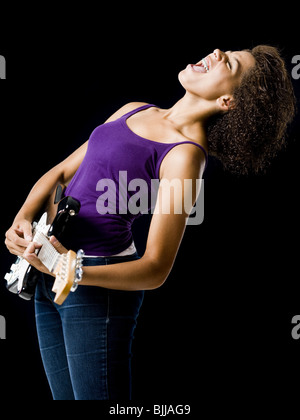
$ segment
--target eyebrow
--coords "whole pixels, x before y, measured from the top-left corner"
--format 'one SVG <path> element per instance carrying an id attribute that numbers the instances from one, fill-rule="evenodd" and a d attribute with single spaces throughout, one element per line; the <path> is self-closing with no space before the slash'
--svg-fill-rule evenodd
<path id="1" fill-rule="evenodd" d="M 232 57 L 232 59 L 236 61 L 237 65 L 237 70 L 239 70 L 240 66 L 240 62 L 236 57 Z"/>
<path id="2" fill-rule="evenodd" d="M 241 65 L 239 60 L 235 56 L 231 55 L 230 60 L 234 60 L 237 64 L 237 69 L 238 71 Z M 230 51 L 227 51 L 226 54 L 232 54 L 232 53 L 231 49 Z"/>

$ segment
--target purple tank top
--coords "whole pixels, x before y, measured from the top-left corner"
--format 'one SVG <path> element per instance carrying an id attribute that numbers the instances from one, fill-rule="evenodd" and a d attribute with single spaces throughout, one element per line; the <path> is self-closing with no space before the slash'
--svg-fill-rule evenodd
<path id="1" fill-rule="evenodd" d="M 89 139 L 86 155 L 66 190 L 64 195 L 69 195 L 81 201 L 81 208 L 79 214 L 74 218 L 72 231 L 68 240 L 69 246 L 76 251 L 81 248 L 85 251 L 86 255 L 105 256 L 117 254 L 128 248 L 133 241 L 131 229 L 131 225 L 136 218 L 154 206 L 153 199 L 153 188 L 158 185 L 159 171 L 162 160 L 171 149 L 179 144 L 186 143 L 191 143 L 200 148 L 204 152 L 207 165 L 207 153 L 199 144 L 188 141 L 180 143 L 161 143 L 143 138 L 132 132 L 125 121 L 132 115 L 155 105 L 148 104 L 140 107 L 126 114 L 114 121 L 98 126 L 92 133 Z M 143 200 L 144 207 L 140 204 Z"/>

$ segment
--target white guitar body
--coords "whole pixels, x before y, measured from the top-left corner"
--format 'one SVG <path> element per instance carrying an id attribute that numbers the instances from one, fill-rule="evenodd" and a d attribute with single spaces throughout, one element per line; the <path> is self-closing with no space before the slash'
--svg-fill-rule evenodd
<path id="1" fill-rule="evenodd" d="M 71 250 L 64 254 L 58 253 L 49 240 L 54 228 L 54 223 L 50 226 L 47 222 L 48 213 L 44 213 L 38 223 L 33 223 L 33 241 L 43 246 L 36 251 L 38 257 L 48 270 L 55 275 L 55 281 L 52 289 L 56 295 L 54 302 L 61 305 L 67 297 L 70 291 L 75 291 L 82 276 L 82 262 L 84 253 L 81 249 L 76 253 Z M 35 269 L 22 257 L 18 257 L 14 264 L 10 268 L 10 272 L 5 275 L 5 279 L 7 282 L 7 288 L 9 291 L 17 294 L 24 299 L 30 300 L 33 295 L 36 284 L 29 281 L 30 276 Z M 65 197 L 61 202 L 61 208 L 56 217 L 66 216 L 63 220 L 64 226 L 68 218 L 77 214 L 80 208 L 80 203 L 71 197 Z M 56 226 L 60 223 L 56 221 Z"/>
<path id="2" fill-rule="evenodd" d="M 29 268 L 30 268 L 30 264 L 22 257 L 18 257 L 14 264 L 12 264 L 10 268 L 10 272 L 6 274 L 4 278 L 7 282 L 7 289 L 11 292 L 16 294 L 20 294 L 22 292 L 24 280 Z M 37 243 L 37 237 L 40 233 L 47 237 L 47 233 L 50 227 L 50 224 L 47 225 L 47 213 L 44 213 L 40 219 L 38 223 L 34 223 L 32 232 L 33 236 L 33 241 Z M 20 296 L 29 301 L 30 298 L 26 298 L 26 296 Z"/>

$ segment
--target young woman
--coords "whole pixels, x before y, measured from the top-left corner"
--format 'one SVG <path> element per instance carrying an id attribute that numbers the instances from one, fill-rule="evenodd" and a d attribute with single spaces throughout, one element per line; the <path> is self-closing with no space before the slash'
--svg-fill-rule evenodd
<path id="1" fill-rule="evenodd" d="M 168 111 L 145 103 L 129 103 L 114 114 L 105 123 L 94 130 L 89 140 L 70 156 L 47 173 L 36 183 L 6 234 L 6 245 L 12 254 L 21 255 L 42 272 L 35 296 L 37 330 L 43 362 L 54 399 L 130 399 L 130 365 L 132 338 L 145 290 L 157 288 L 166 280 L 174 262 L 185 228 L 187 217 L 197 196 L 196 180 L 201 178 L 207 162 L 207 152 L 219 158 L 227 169 L 241 173 L 257 172 L 264 168 L 283 146 L 285 131 L 294 114 L 295 102 L 291 83 L 282 59 L 275 47 L 259 46 L 252 50 L 223 52 L 218 49 L 197 63 L 188 65 L 179 75 L 179 80 L 187 93 Z M 32 242 L 31 223 L 43 204 L 52 194 L 59 182 L 67 187 L 65 194 L 78 199 L 81 203 L 81 210 L 74 223 L 72 233 L 68 239 L 68 246 L 75 250 L 82 248 L 86 254 L 81 282 L 76 292 L 71 294 L 61 306 L 53 304 L 53 278 L 34 252 L 38 245 Z M 125 173 L 127 183 L 137 179 L 145 181 L 151 196 L 151 180 L 157 179 L 161 181 L 148 235 L 145 253 L 140 259 L 136 252 L 131 232 L 131 224 L 138 215 L 122 210 L 120 192 L 123 187 L 120 172 Z M 116 201 L 112 206 L 116 211 L 99 212 L 111 201 L 101 181 L 105 179 L 113 182 Z M 52 236 L 51 241 L 60 253 L 65 252 L 66 248 Z M 135 192 L 127 188 L 124 202 L 129 203 Z M 190 197 L 190 207 L 186 206 L 185 197 Z M 103 201 L 98 201 L 102 193 Z"/>

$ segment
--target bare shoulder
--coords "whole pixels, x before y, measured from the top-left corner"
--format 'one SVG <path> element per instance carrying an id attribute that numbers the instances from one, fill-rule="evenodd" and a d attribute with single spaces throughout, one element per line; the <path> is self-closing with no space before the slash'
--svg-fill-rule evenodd
<path id="1" fill-rule="evenodd" d="M 166 177 L 169 178 L 184 178 L 188 179 L 193 178 L 195 179 L 201 177 L 204 171 L 206 161 L 204 153 L 201 149 L 194 144 L 188 143 L 182 143 L 184 144 L 179 144 L 175 147 L 167 154 L 162 163 L 160 170 L 160 178 Z"/>
<path id="2" fill-rule="evenodd" d="M 148 105 L 148 103 L 142 102 L 130 102 L 122 107 L 118 110 L 106 120 L 106 124 L 107 122 L 111 122 L 121 117 L 127 113 L 144 105 Z"/>

